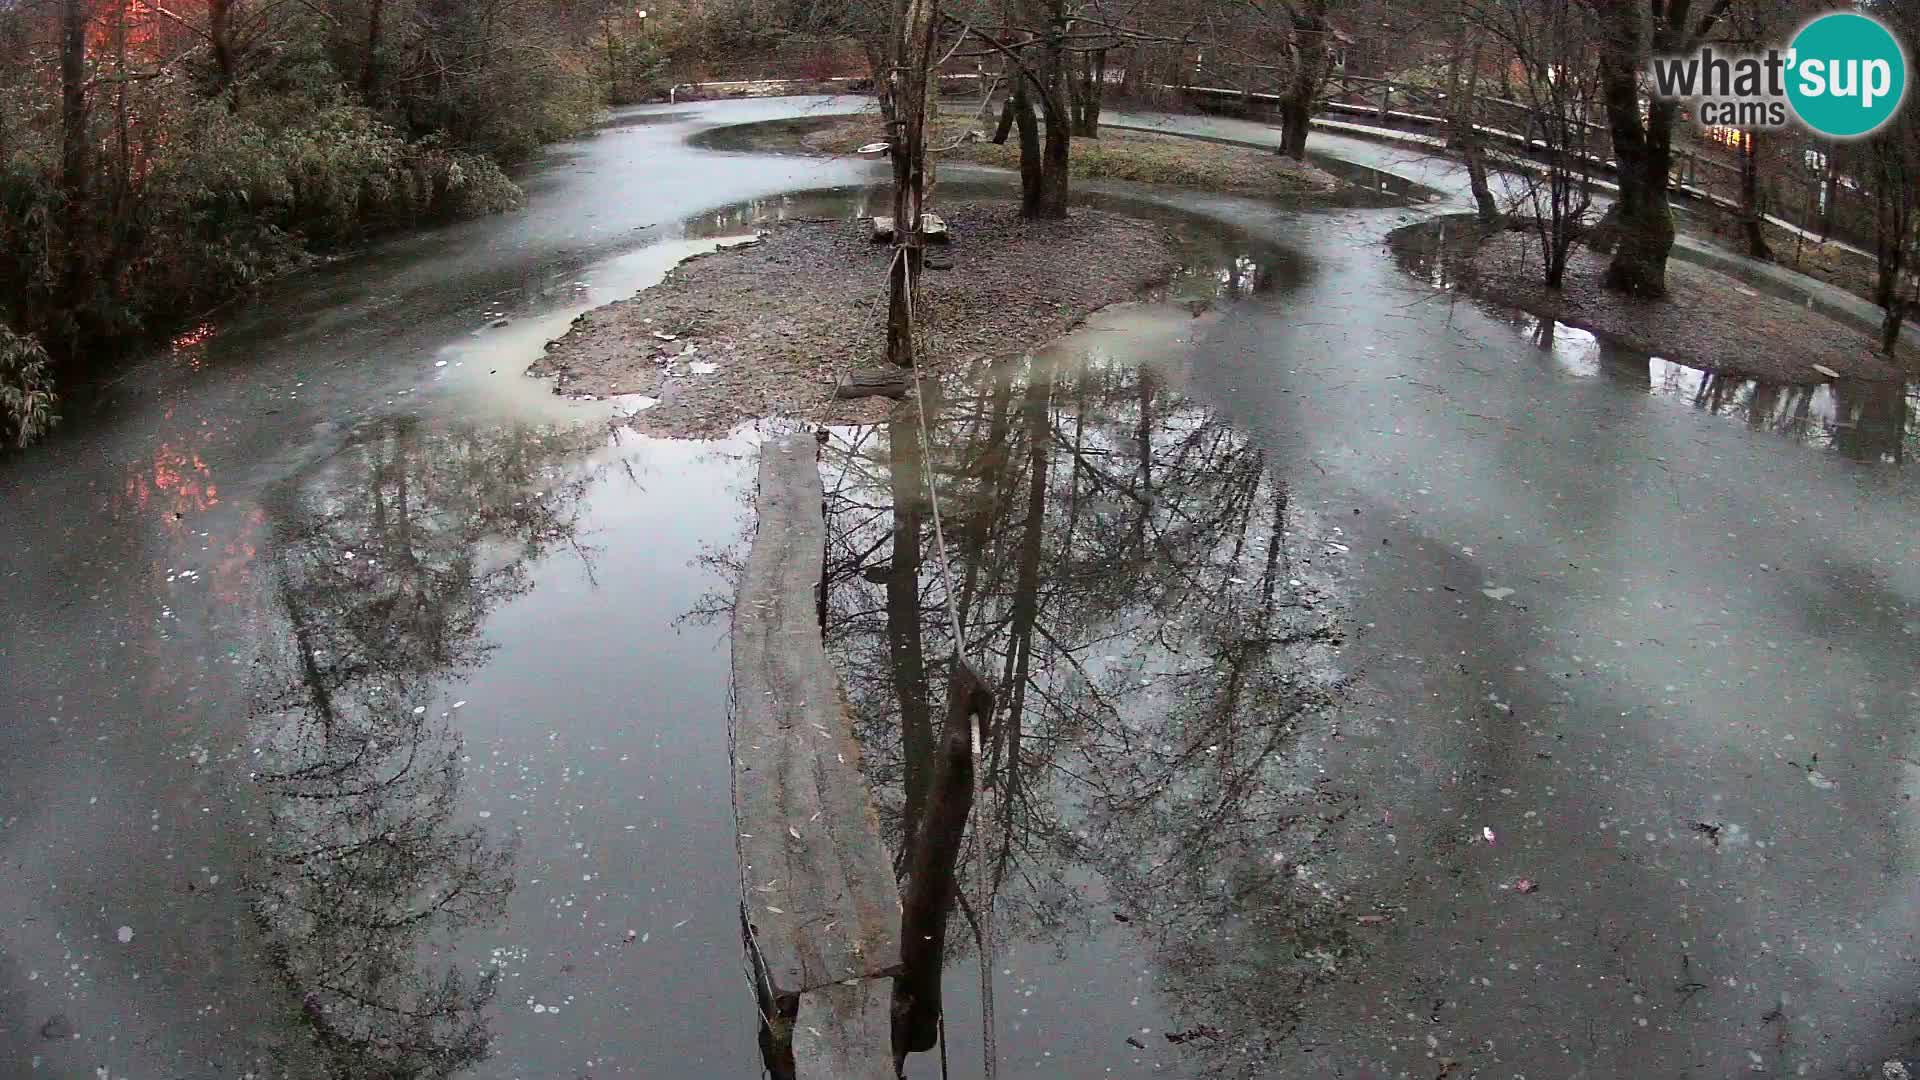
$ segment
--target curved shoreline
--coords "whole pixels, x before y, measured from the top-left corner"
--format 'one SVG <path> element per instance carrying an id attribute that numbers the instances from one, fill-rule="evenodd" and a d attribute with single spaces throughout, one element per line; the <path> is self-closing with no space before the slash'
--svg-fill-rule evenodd
<path id="1" fill-rule="evenodd" d="M 1811 385 L 1837 378 L 1895 382 L 1910 373 L 1875 352 L 1875 335 L 1845 313 L 1820 305 L 1811 293 L 1792 295 L 1783 283 L 1738 276 L 1722 263 L 1676 245 L 1668 268 L 1670 298 L 1652 302 L 1616 296 L 1599 285 L 1606 257 L 1581 247 L 1573 252 L 1562 289 L 1550 290 L 1541 283 L 1537 242 L 1516 225 L 1484 231 L 1471 214 L 1449 214 L 1403 226 L 1390 232 L 1386 240 L 1405 269 L 1478 300 L 1584 330 L 1630 352 L 1665 358 L 1720 375 L 1748 377 L 1786 385 Z M 1909 345 L 1900 352 L 1911 363 L 1920 353 Z"/>
<path id="2" fill-rule="evenodd" d="M 886 402 L 834 400 L 835 384 L 850 371 L 885 367 L 886 263 L 890 247 L 872 242 L 864 218 L 790 220 L 769 225 L 753 239 L 684 261 L 653 287 L 583 314 L 526 372 L 554 379 L 556 393 L 626 402 L 631 425 L 650 434 L 678 437 L 712 436 L 754 419 L 776 416 L 853 424 L 885 415 Z M 1106 211 L 1080 208 L 1069 222 L 1023 222 L 1010 202 L 971 201 L 941 206 L 955 237 L 950 245 L 930 249 L 922 291 L 930 347 L 920 369 L 938 374 L 1029 352 L 1063 335 L 1098 309 L 1139 298 L 1167 282 L 1183 264 L 1177 241 L 1166 227 Z"/>

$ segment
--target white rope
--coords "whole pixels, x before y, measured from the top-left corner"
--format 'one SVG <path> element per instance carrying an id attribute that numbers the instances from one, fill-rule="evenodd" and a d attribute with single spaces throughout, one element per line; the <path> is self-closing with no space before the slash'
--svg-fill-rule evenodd
<path id="1" fill-rule="evenodd" d="M 945 588 L 945 604 L 952 636 L 952 656 L 956 662 L 963 658 L 964 650 L 960 621 L 955 603 L 955 592 L 937 489 L 933 476 L 930 441 L 927 426 L 927 412 L 919 370 L 916 365 L 912 382 L 916 401 L 916 430 L 921 453 L 922 472 L 927 487 L 935 532 L 937 553 Z M 906 282 L 906 300 L 909 328 L 921 338 L 914 302 L 917 289 L 912 260 L 906 258 L 906 246 L 896 246 L 896 261 L 903 261 L 902 272 Z M 919 342 L 915 342 L 916 353 L 925 354 Z M 896 231 L 902 227 L 896 222 Z"/>
<path id="2" fill-rule="evenodd" d="M 933 467 L 925 401 L 919 363 L 931 351 L 924 347 L 929 336 L 918 323 L 915 301 L 918 284 L 904 242 L 895 247 L 895 265 L 904 280 L 909 330 L 916 354 L 913 382 L 916 408 L 916 431 L 935 534 L 936 552 L 944 584 L 944 602 L 952 638 L 951 663 L 964 664 L 964 641 Z M 979 967 L 983 1033 L 983 1069 L 986 1080 L 997 1078 L 997 1050 L 992 969 L 994 949 L 992 929 L 993 897 L 987 886 L 986 863 L 984 788 L 981 782 L 984 750 L 977 725 L 972 725 L 975 763 L 974 824 L 976 880 L 982 899 L 976 904 L 980 934 Z M 945 1061 L 944 1019 L 943 1015 L 941 1048 L 944 1077 Z M 907 235 L 902 224 L 896 221 L 896 237 Z"/>

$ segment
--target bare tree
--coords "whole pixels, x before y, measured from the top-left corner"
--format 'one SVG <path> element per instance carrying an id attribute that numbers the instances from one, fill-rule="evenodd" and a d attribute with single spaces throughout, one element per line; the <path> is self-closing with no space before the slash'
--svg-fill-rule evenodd
<path id="1" fill-rule="evenodd" d="M 1635 296 L 1653 298 L 1666 296 L 1665 267 L 1675 238 L 1670 196 L 1673 135 L 1679 111 L 1679 101 L 1654 97 L 1641 109 L 1640 74 L 1649 56 L 1692 52 L 1713 33 L 1735 0 L 1709 0 L 1698 10 L 1692 0 L 1585 0 L 1599 23 L 1598 60 L 1602 94 L 1609 122 L 1619 195 L 1612 217 L 1615 227 L 1613 256 L 1603 280 L 1607 288 Z"/>
<path id="2" fill-rule="evenodd" d="M 1592 199 L 1588 144 L 1589 117 L 1599 89 L 1591 60 L 1593 44 L 1590 25 L 1577 0 L 1470 0 L 1469 19 L 1503 42 L 1523 73 L 1517 92 L 1527 113 L 1531 146 L 1514 156 L 1510 171 L 1522 188 L 1531 228 L 1538 242 L 1544 283 L 1550 288 L 1560 288 L 1573 250 L 1584 234 Z"/>
<path id="3" fill-rule="evenodd" d="M 890 285 L 887 354 L 890 361 L 900 367 L 914 367 L 915 351 L 911 306 L 914 282 L 922 267 L 922 220 L 929 177 L 926 125 L 937 80 L 930 79 L 939 0 L 906 0 L 898 9 L 893 45 L 894 62 L 885 80 L 893 183 L 894 237 L 897 252 L 889 273 Z"/>
<path id="4" fill-rule="evenodd" d="M 1333 66 L 1333 29 L 1328 19 L 1329 0 L 1282 1 L 1278 6 L 1286 28 L 1285 45 L 1286 74 L 1279 109 L 1282 132 L 1281 153 L 1297 160 L 1305 160 L 1307 139 L 1312 119 Z"/>
<path id="5" fill-rule="evenodd" d="M 1880 348 L 1891 358 L 1895 352 L 1907 313 L 1920 304 L 1920 276 L 1914 273 L 1920 262 L 1920 116 L 1910 104 L 1870 139 L 1866 153 L 1873 184 L 1876 270 L 1875 301 L 1884 309 Z M 1886 5 L 1883 15 L 1893 20 L 1902 37 L 1910 41 L 1920 29 L 1920 3 L 1906 0 Z"/>
<path id="6" fill-rule="evenodd" d="M 1470 187 L 1475 200 L 1477 216 L 1482 226 L 1492 227 L 1500 218 L 1499 209 L 1491 189 L 1483 143 L 1477 124 L 1478 112 L 1476 106 L 1482 54 L 1481 42 L 1482 32 L 1469 12 L 1461 11 L 1454 45 L 1455 55 L 1449 68 L 1448 95 L 1449 140 L 1460 154 L 1468 170 Z"/>
<path id="7" fill-rule="evenodd" d="M 1920 138 L 1916 138 L 1916 125 L 1909 115 L 1876 135 L 1867 150 L 1873 189 L 1875 216 L 1875 302 L 1884 310 L 1880 340 L 1882 352 L 1893 357 L 1908 310 L 1916 303 L 1918 286 L 1909 283 L 1920 242 L 1920 161 Z"/>

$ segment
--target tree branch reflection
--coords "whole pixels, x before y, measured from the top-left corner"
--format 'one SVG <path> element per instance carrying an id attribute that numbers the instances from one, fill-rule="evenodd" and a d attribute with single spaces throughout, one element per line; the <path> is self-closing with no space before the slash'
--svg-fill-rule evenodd
<path id="1" fill-rule="evenodd" d="M 592 440 L 528 428 L 437 434 L 405 419 L 382 425 L 358 439 L 314 475 L 282 492 L 275 505 L 271 591 L 283 631 L 265 659 L 265 684 L 255 726 L 259 782 L 269 822 L 267 859 L 254 884 L 256 908 L 333 1074 L 344 1077 L 447 1077 L 485 1058 L 489 1046 L 487 1011 L 496 975 L 438 963 L 464 927 L 500 918 L 513 885 L 514 847 L 456 818 L 463 746 L 439 697 L 446 683 L 483 663 L 490 651 L 479 631 L 495 606 L 530 589 L 530 566 L 556 545 L 579 547 L 580 499 L 589 481 L 574 466 Z"/>
<path id="2" fill-rule="evenodd" d="M 981 389 L 936 404 L 932 458 L 921 462 L 909 412 L 835 440 L 829 497 L 828 642 L 843 671 L 884 826 L 903 853 L 930 800 L 928 686 L 945 684 L 951 647 L 944 592 L 919 494 L 929 473 L 939 488 L 969 657 L 988 677 L 999 705 L 982 749 L 981 796 L 957 875 L 963 904 L 993 903 L 997 936 L 1060 944 L 1110 915 L 1086 899 L 1100 894 L 1150 938 L 1166 986 L 1202 1028 L 1237 1032 L 1237 1048 L 1285 1036 L 1294 998 L 1350 957 L 1354 947 L 1310 873 L 1316 840 L 1345 808 L 1314 788 L 1295 741 L 1300 719 L 1328 706 L 1338 681 L 1332 660 L 1341 635 L 1324 599 L 1336 535 L 1299 513 L 1271 477 L 1265 452 L 1182 393 L 1156 370 L 1106 360 L 1097 350 L 1082 362 L 1047 355 L 971 381 Z M 949 960 L 973 946 L 950 938 Z"/>

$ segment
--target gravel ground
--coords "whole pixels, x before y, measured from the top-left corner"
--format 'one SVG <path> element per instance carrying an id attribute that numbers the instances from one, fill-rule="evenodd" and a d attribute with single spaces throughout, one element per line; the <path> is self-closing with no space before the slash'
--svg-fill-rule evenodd
<path id="1" fill-rule="evenodd" d="M 659 402 L 631 415 L 631 425 L 649 434 L 684 437 L 715 436 L 753 418 L 777 416 L 841 423 L 870 422 L 886 415 L 883 399 L 835 402 L 832 389 L 847 370 L 884 366 L 887 245 L 871 243 L 864 220 L 778 222 L 753 246 L 696 257 L 675 269 L 658 285 L 583 315 L 527 373 L 555 379 L 555 392 L 571 395 L 641 395 Z M 1012 205 L 960 203 L 939 207 L 955 236 L 952 244 L 931 249 L 921 295 L 922 315 L 934 348 L 922 367 L 937 374 L 1032 349 L 1065 333 L 1098 308 L 1133 299 L 1166 280 L 1181 264 L 1174 237 L 1162 228 L 1117 215 L 1082 208 L 1067 222 L 1023 222 Z"/>
<path id="2" fill-rule="evenodd" d="M 1556 294 L 1540 285 L 1538 248 L 1530 236 L 1509 232 L 1492 237 L 1475 251 L 1461 286 L 1479 296 L 1600 334 L 1623 346 L 1715 372 L 1791 384 L 1810 384 L 1827 380 L 1811 366 L 1818 363 L 1848 378 L 1883 380 L 1902 378 L 1903 371 L 1875 352 L 1872 336 L 1785 299 L 1765 295 L 1725 274 L 1674 259 L 1667 265 L 1668 299 L 1655 302 L 1634 300 L 1600 288 L 1607 258 L 1585 250 L 1577 251 L 1568 267 L 1564 288 Z M 1920 351 L 1903 346 L 1901 353 L 1909 368 L 1920 369 Z"/>

